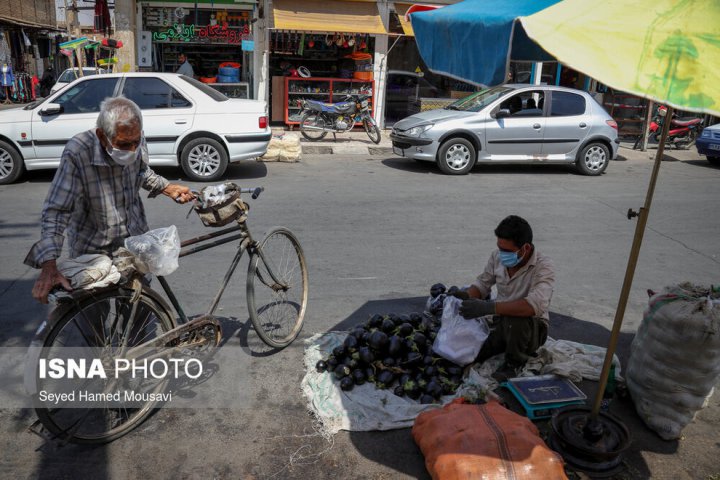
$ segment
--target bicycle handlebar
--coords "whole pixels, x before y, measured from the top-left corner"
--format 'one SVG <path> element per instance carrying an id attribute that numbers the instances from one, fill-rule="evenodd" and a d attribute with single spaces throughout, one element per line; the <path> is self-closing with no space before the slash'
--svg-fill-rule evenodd
<path id="1" fill-rule="evenodd" d="M 250 194 L 252 199 L 257 199 L 264 190 L 264 187 L 253 187 L 251 188 L 240 188 L 238 189 L 241 194 Z M 194 190 L 189 191 L 198 199 L 202 198 L 201 192 Z"/>

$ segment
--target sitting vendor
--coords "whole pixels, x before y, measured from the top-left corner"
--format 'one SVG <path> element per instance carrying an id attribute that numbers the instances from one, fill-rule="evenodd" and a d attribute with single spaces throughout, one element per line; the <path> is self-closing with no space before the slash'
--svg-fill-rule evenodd
<path id="1" fill-rule="evenodd" d="M 459 291 L 453 295 L 463 300 L 459 313 L 469 319 L 494 314 L 494 320 L 490 335 L 478 355 L 477 361 L 483 361 L 499 353 L 506 353 L 506 363 L 502 368 L 503 373 L 509 375 L 516 373 L 547 339 L 549 316 L 549 307 L 555 283 L 554 265 L 550 259 L 538 252 L 533 244 L 533 232 L 528 222 L 519 216 L 511 215 L 502 220 L 495 230 L 498 249 L 492 253 L 484 271 L 466 291 Z M 497 287 L 497 297 L 494 301 L 489 299 L 492 285 Z"/>

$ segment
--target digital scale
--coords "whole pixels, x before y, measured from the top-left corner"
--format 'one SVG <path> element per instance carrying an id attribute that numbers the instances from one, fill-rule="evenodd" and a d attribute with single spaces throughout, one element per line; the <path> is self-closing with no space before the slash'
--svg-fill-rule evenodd
<path id="1" fill-rule="evenodd" d="M 587 397 L 572 381 L 556 375 L 551 374 L 539 376 L 511 378 L 500 385 L 510 390 L 525 409 L 527 417 L 533 420 L 551 417 L 554 410 L 570 405 L 584 404 Z"/>

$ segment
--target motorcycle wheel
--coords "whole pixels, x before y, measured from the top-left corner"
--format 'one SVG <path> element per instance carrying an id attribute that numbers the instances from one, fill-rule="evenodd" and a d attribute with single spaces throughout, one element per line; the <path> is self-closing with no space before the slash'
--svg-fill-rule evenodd
<path id="1" fill-rule="evenodd" d="M 686 142 L 683 142 L 682 148 L 686 150 L 692 149 L 690 148 L 695 145 L 697 137 L 697 132 L 694 130 L 690 130 L 688 133 Z"/>
<path id="2" fill-rule="evenodd" d="M 311 141 L 318 141 L 322 139 L 327 135 L 327 131 L 324 130 L 326 127 L 326 123 L 323 117 L 315 112 L 307 112 L 302 115 L 300 122 L 300 132 L 305 138 Z M 321 128 L 322 130 L 318 130 L 317 128 Z M 309 129 L 308 127 L 313 127 Z"/>
<path id="3" fill-rule="evenodd" d="M 363 119 L 363 125 L 367 134 L 373 143 L 379 144 L 381 140 L 381 134 L 379 129 L 375 123 L 366 118 L 367 119 Z"/>

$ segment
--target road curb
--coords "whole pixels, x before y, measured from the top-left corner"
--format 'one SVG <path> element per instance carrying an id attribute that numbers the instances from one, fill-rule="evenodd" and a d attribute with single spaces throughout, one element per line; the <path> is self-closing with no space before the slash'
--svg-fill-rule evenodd
<path id="1" fill-rule="evenodd" d="M 302 145 L 302 154 L 314 155 L 317 154 L 334 154 L 357 155 L 393 155 L 392 147 L 357 145 L 347 144 L 345 145 Z"/>

